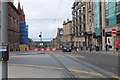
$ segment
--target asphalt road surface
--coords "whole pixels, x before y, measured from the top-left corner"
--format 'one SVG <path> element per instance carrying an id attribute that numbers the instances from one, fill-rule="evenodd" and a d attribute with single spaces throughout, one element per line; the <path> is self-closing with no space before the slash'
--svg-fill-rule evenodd
<path id="1" fill-rule="evenodd" d="M 78 60 L 81 59 L 86 62 L 88 62 L 92 64 L 100 60 L 97 60 L 102 57 L 101 56 L 93 55 L 94 59 L 91 57 L 90 57 L 91 55 L 80 54 L 82 55 L 78 57 L 77 56 L 71 53 L 54 52 L 45 52 L 45 54 L 38 54 L 38 52 L 36 51 L 32 51 L 30 52 L 22 53 L 16 54 L 18 53 L 12 54 L 11 53 L 9 64 L 9 78 L 69 78 L 71 77 L 70 74 L 74 76 L 76 78 L 106 78 L 106 76 L 102 74 L 95 70 L 94 70 L 87 66 L 72 59 L 74 59 L 74 58 Z M 102 60 L 106 60 L 102 58 L 101 61 L 100 61 L 101 63 L 104 62 L 104 64 L 105 64 L 105 61 L 102 61 Z M 105 69 L 108 68 L 106 65 L 111 65 L 109 63 L 105 65 Z M 116 69 L 116 67 L 113 67 L 114 64 L 111 64 L 113 66 L 109 66 L 112 67 Z M 98 66 L 99 62 L 94 66 Z M 111 72 L 115 72 L 116 73 L 114 70 L 111 70 Z M 115 76 L 113 74 L 112 78 L 117 76 Z M 72 56 L 73 57 L 69 58 L 71 54 Z M 93 61 L 95 62 L 92 63 L 92 61 Z M 67 69 L 68 71 L 68 72 L 66 71 Z M 115 63 L 114 60 L 113 62 Z M 99 58 L 97 58 L 98 56 Z"/>
<path id="2" fill-rule="evenodd" d="M 80 53 L 75 53 L 78 55 L 83 57 L 84 58 L 78 57 L 76 57 L 76 58 L 88 63 L 92 64 L 93 65 L 101 68 L 113 73 L 117 75 L 118 75 L 118 56 L 116 56 L 105 54 L 98 54 L 94 53 L 96 52 L 92 53 L 78 52 Z M 73 51 L 71 55 L 74 55 Z"/>

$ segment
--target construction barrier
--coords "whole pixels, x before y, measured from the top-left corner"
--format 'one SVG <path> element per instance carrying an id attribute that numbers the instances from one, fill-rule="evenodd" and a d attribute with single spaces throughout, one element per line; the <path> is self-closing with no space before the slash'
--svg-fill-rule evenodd
<path id="1" fill-rule="evenodd" d="M 58 51 L 58 48 L 56 48 L 55 51 Z"/>
<path id="2" fill-rule="evenodd" d="M 50 48 L 48 49 L 51 51 L 54 49 Z"/>
<path id="3" fill-rule="evenodd" d="M 47 51 L 47 48 L 44 48 L 44 51 Z"/>
<path id="4" fill-rule="evenodd" d="M 41 47 L 40 49 L 39 47 L 37 51 L 41 51 Z"/>
<path id="5" fill-rule="evenodd" d="M 54 48 L 50 47 L 51 48 L 37 48 L 31 49 L 29 50 L 41 51 L 41 50 L 44 51 L 51 51 L 49 52 L 54 51 L 58 51 L 59 49 L 58 48 Z"/>

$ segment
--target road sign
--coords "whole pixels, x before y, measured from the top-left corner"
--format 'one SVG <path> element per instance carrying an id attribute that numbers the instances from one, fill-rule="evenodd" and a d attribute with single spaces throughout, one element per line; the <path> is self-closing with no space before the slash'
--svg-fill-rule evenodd
<path id="1" fill-rule="evenodd" d="M 112 34 L 116 34 L 116 29 L 114 27 L 112 30 Z"/>
<path id="2" fill-rule="evenodd" d="M 0 52 L 5 51 L 7 51 L 7 45 L 4 45 L 0 44 Z"/>
<path id="3" fill-rule="evenodd" d="M 41 47 L 43 44 L 44 43 L 40 43 Z"/>

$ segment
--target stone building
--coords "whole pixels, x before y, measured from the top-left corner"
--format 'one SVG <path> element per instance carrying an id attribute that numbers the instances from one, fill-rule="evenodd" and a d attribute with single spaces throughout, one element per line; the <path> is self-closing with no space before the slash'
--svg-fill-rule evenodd
<path id="1" fill-rule="evenodd" d="M 72 21 L 68 19 L 67 18 L 67 23 L 65 20 L 63 23 L 63 43 L 72 45 L 72 34 L 71 36 L 72 32 Z"/>
<path id="2" fill-rule="evenodd" d="M 8 40 L 10 47 L 10 51 L 19 51 L 19 24 L 18 26 L 19 22 L 19 12 L 18 11 L 12 2 L 8 2 Z"/>
<path id="3" fill-rule="evenodd" d="M 87 44 L 86 39 L 85 41 L 86 37 L 84 36 L 86 32 L 86 24 L 87 26 L 86 21 L 86 2 L 78 1 L 76 2 L 74 2 L 72 8 L 72 39 L 74 40 L 72 40 L 74 43 L 74 47 L 85 47 Z"/>
<path id="4" fill-rule="evenodd" d="M 35 48 L 36 42 L 35 44 L 35 40 L 34 42 L 33 40 L 29 38 L 29 42 L 28 45 L 30 49 Z"/>
<path id="5" fill-rule="evenodd" d="M 53 39 L 52 41 L 51 39 L 50 46 L 52 47 L 61 48 L 61 47 L 63 43 L 63 28 L 58 28 L 57 32 L 57 36 L 54 38 Z"/>
<path id="6" fill-rule="evenodd" d="M 24 13 L 23 10 L 18 9 L 14 6 L 13 1 L 13 0 L 10 1 L 12 2 L 7 2 L 8 4 L 8 42 L 10 47 L 10 51 L 19 51 L 20 50 L 20 46 L 19 46 L 21 42 L 20 39 L 20 34 L 21 36 L 20 32 L 21 30 L 19 24 L 21 20 L 22 19 L 26 16 L 24 15 L 21 16 L 21 13 Z M 28 37 L 28 32 L 26 29 L 27 33 L 26 32 L 27 35 L 27 39 Z M 26 26 L 25 28 L 27 29 Z M 19 3 L 18 5 L 20 5 Z"/>
<path id="7" fill-rule="evenodd" d="M 92 47 L 95 48 L 95 46 L 99 46 L 100 50 L 105 50 L 107 44 L 109 45 L 109 49 L 112 50 L 117 47 L 114 46 L 118 44 L 119 44 L 120 47 L 120 26 L 119 28 L 120 20 L 120 1 L 112 0 L 114 1 L 98 0 L 94 0 L 94 2 L 93 2 L 90 0 L 89 0 L 86 2 L 82 1 L 77 1 L 73 3 L 72 10 L 72 17 L 73 15 L 72 22 L 72 35 L 75 48 L 76 47 L 84 46 L 89 48 L 92 43 Z M 112 29 L 116 29 L 117 32 L 115 36 L 111 34 Z"/>
<path id="8" fill-rule="evenodd" d="M 27 51 L 28 49 L 28 41 L 29 43 L 28 36 L 28 25 L 26 25 L 25 16 L 25 14 L 22 6 L 22 9 L 19 1 L 18 3 L 18 11 L 20 15 L 19 16 L 19 29 L 20 33 L 19 37 L 21 38 L 19 38 L 20 44 L 20 51 Z"/>
<path id="9" fill-rule="evenodd" d="M 95 37 L 94 24 L 94 17 L 93 6 L 93 2 L 92 2 L 89 0 L 87 0 L 89 1 L 85 3 L 86 7 L 86 13 L 85 11 L 86 18 L 86 22 L 85 20 L 86 24 L 86 31 L 84 35 L 85 37 L 86 49 L 89 49 L 91 46 L 91 44 L 93 49 L 95 44 L 96 44 L 95 41 L 96 35 Z"/>
<path id="10" fill-rule="evenodd" d="M 19 13 L 15 6 L 14 5 L 12 1 L 11 2 L 7 2 L 8 6 L 7 4 L 8 8 L 8 42 L 10 47 L 10 51 L 19 51 L 19 24 L 18 26 L 19 20 Z M 0 8 L 0 24 L 1 22 L 1 7 Z M 0 26 L 0 34 L 1 32 L 1 24 Z M 1 39 L 1 34 L 0 36 L 0 41 Z M 0 6 L 1 6 L 1 2 L 0 1 Z"/>
<path id="11" fill-rule="evenodd" d="M 114 45 L 119 44 L 120 47 L 120 1 L 115 2 L 117 1 L 115 0 L 114 0 L 111 2 L 109 1 L 105 2 L 104 6 L 105 4 L 104 8 L 105 16 L 105 30 L 104 28 L 105 32 L 105 43 L 109 45 L 110 45 L 109 49 L 112 50 L 117 47 Z M 116 29 L 117 32 L 115 38 L 114 35 L 112 35 L 111 31 L 113 30 L 111 29 Z"/>
<path id="12" fill-rule="evenodd" d="M 56 42 L 57 46 L 55 47 L 60 48 L 62 46 L 63 42 L 63 28 L 58 28 L 56 39 Z"/>
<path id="13" fill-rule="evenodd" d="M 13 2 L 7 2 L 8 3 L 8 43 L 9 43 L 10 51 L 19 51 L 19 25 L 18 24 L 19 24 L 19 13 L 15 6 L 14 6 Z M 0 38 L 1 38 L 1 35 L 0 35 Z M 0 28 L 0 29 L 2 29 Z M 2 33 L 0 32 L 0 33 Z M 1 20 L 1 19 L 0 20 Z M 1 21 L 0 21 L 1 22 Z M 0 30 L 1 31 L 1 30 Z M 1 39 L 0 40 L 1 40 Z"/>

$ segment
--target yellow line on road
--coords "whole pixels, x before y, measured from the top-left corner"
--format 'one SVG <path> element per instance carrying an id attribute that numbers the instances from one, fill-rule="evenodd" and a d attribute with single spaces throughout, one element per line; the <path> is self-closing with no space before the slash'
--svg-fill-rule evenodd
<path id="1" fill-rule="evenodd" d="M 20 66 L 29 67 L 42 68 L 46 68 L 55 69 L 62 70 L 63 68 L 56 67 L 46 66 L 41 66 L 35 65 L 31 65 L 19 64 L 10 64 L 10 66 Z"/>
<path id="2" fill-rule="evenodd" d="M 100 76 L 104 76 L 102 74 L 94 72 L 84 71 L 86 70 L 81 70 L 69 69 L 71 71 L 80 73 L 84 73 L 93 75 Z"/>
<path id="3" fill-rule="evenodd" d="M 115 78 L 119 80 L 120 80 L 120 76 L 113 76 L 113 78 Z"/>
<path id="4" fill-rule="evenodd" d="M 32 65 L 19 64 L 8 64 L 11 66 L 18 66 L 29 67 L 42 68 L 54 69 L 61 70 L 65 70 L 63 68 L 57 67 L 48 66 L 44 66 Z M 96 72 L 92 72 L 83 70 L 71 69 L 68 70 L 79 73 L 83 73 L 88 74 L 99 76 L 104 76 L 101 74 Z"/>

